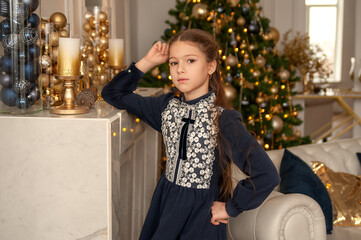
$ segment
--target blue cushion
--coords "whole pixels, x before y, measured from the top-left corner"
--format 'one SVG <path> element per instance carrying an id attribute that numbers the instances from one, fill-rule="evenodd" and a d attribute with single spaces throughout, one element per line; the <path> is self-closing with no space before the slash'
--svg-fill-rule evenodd
<path id="1" fill-rule="evenodd" d="M 289 150 L 285 149 L 280 168 L 280 175 L 281 179 L 280 186 L 280 191 L 285 194 L 290 193 L 299 193 L 304 194 L 314 199 L 320 206 L 324 214 L 325 218 L 327 234 L 331 234 L 333 228 L 333 224 L 332 205 L 330 197 L 325 187 L 321 181 L 308 165 L 301 159 L 297 156 L 290 152 Z"/>

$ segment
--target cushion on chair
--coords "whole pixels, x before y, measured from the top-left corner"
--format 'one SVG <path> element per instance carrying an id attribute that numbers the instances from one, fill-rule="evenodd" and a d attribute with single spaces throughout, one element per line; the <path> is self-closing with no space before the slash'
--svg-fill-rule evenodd
<path id="1" fill-rule="evenodd" d="M 285 194 L 290 193 L 299 193 L 304 194 L 314 199 L 320 206 L 324 214 L 325 218 L 327 234 L 331 234 L 333 227 L 333 223 L 332 206 L 330 197 L 325 187 L 321 181 L 308 165 L 301 159 L 297 156 L 290 152 L 289 150 L 285 149 L 280 168 L 280 175 L 281 179 L 280 186 L 280 191 Z"/>
<path id="2" fill-rule="evenodd" d="M 324 163 L 316 161 L 317 162 L 312 162 L 312 167 L 314 172 L 319 178 L 323 183 L 329 193 L 332 203 L 334 207 L 333 211 L 333 220 L 334 226 L 346 226 L 348 227 L 361 226 L 361 206 L 360 202 L 361 198 L 361 179 L 354 175 L 348 173 L 340 172 L 335 172 L 331 169 L 327 167 Z"/>

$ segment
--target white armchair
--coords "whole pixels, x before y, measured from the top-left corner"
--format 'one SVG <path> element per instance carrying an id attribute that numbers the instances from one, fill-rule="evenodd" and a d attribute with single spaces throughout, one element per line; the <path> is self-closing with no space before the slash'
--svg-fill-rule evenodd
<path id="1" fill-rule="evenodd" d="M 326 235 L 326 227 L 324 215 L 320 207 L 316 201 L 306 195 L 300 194 L 283 194 L 279 192 L 279 187 L 277 187 L 260 207 L 256 209 L 242 213 L 238 217 L 230 219 L 228 226 L 228 236 L 230 240 L 334 240 L 361 240 L 361 227 L 335 227 L 331 235 Z M 310 166 L 310 161 L 322 161 L 331 168 L 336 171 L 341 171 L 356 175 L 361 175 L 361 167 L 355 152 L 361 152 L 361 138 L 356 138 L 327 143 L 304 145 L 288 148 L 293 153 L 298 156 Z M 272 150 L 267 153 L 279 171 L 284 150 Z"/>

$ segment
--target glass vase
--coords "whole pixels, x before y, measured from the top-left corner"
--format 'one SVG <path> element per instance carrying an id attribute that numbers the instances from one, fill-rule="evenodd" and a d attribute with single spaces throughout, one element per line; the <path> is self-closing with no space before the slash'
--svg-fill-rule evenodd
<path id="1" fill-rule="evenodd" d="M 12 1 L 1 0 L 0 9 L 0 38 L 1 42 L 0 51 L 0 113 L 20 114 L 41 111 L 43 106 L 41 98 L 42 86 L 40 77 L 41 71 L 40 26 L 40 0 L 10 0 Z"/>

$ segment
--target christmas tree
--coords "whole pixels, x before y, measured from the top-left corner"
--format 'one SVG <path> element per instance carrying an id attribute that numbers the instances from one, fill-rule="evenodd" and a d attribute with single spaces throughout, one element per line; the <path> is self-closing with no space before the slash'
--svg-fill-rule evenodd
<path id="1" fill-rule="evenodd" d="M 176 0 L 176 9 L 169 10 L 169 15 L 174 16 L 177 22 L 166 22 L 169 26 L 161 38 L 167 42 L 172 36 L 183 29 L 192 28 L 202 29 L 213 34 L 217 40 L 220 46 L 219 54 L 221 55 L 220 67 L 226 94 L 233 107 L 242 113 L 244 122 L 247 128 L 256 135 L 258 141 L 267 150 L 298 145 L 311 142 L 308 137 L 301 137 L 300 131 L 293 127 L 303 123 L 298 117 L 298 112 L 302 110 L 301 106 L 292 104 L 292 97 L 295 93 L 291 91 L 292 86 L 300 79 L 290 70 L 290 66 L 285 56 L 281 55 L 275 47 L 275 45 L 279 39 L 279 33 L 275 28 L 270 26 L 270 21 L 264 15 L 258 0 L 188 0 L 182 1 Z M 148 87 L 161 87 L 168 91 L 173 88 L 169 71 L 169 65 L 165 63 L 149 71 L 141 81 L 141 86 Z"/>

